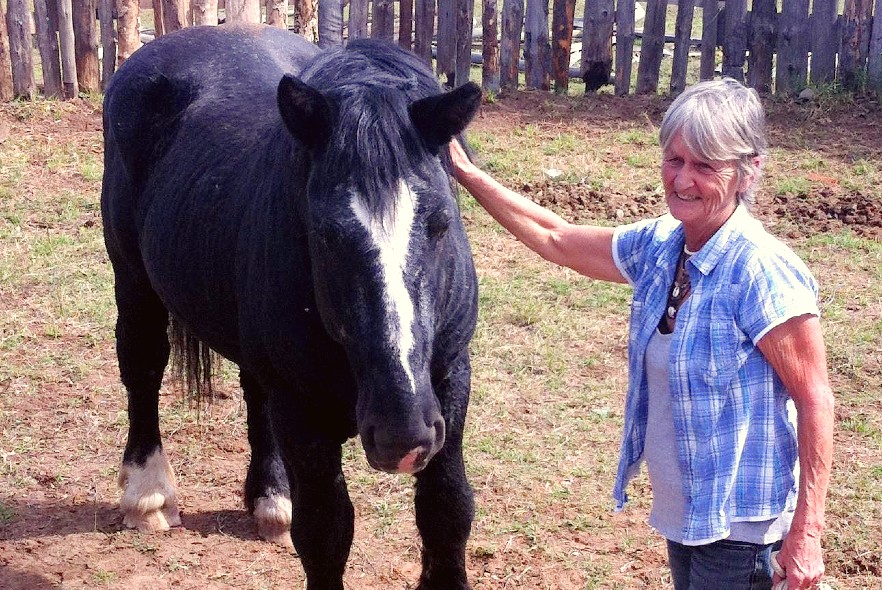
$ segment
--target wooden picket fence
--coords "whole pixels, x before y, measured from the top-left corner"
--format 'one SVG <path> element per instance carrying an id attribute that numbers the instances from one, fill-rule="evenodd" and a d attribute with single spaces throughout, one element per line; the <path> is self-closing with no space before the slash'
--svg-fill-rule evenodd
<path id="1" fill-rule="evenodd" d="M 35 54 L 39 55 L 44 96 L 69 97 L 100 90 L 115 70 L 149 35 L 138 28 L 142 9 L 154 11 L 153 34 L 163 34 L 185 26 L 223 21 L 262 22 L 291 29 L 324 46 L 343 44 L 348 39 L 370 36 L 395 40 L 433 64 L 439 77 L 451 87 L 468 80 L 473 63 L 481 63 L 483 87 L 490 92 L 525 87 L 566 92 L 573 76 L 582 77 L 587 93 L 612 83 L 616 94 L 665 92 L 678 93 L 685 88 L 691 58 L 700 80 L 722 75 L 739 79 L 763 92 L 794 93 L 808 87 L 835 84 L 852 91 L 882 90 L 882 0 L 845 0 L 843 14 L 838 14 L 838 0 L 756 0 L 729 0 L 586 0 L 581 18 L 575 18 L 576 0 L 481 0 L 480 28 L 475 28 L 475 0 L 153 0 L 151 0 L 0 0 L 0 101 L 35 97 L 39 89 L 34 78 Z M 658 87 L 664 56 L 670 55 L 670 87 Z M 692 38 L 693 26 L 700 23 L 700 38 Z M 642 23 L 634 16 L 645 5 Z"/>

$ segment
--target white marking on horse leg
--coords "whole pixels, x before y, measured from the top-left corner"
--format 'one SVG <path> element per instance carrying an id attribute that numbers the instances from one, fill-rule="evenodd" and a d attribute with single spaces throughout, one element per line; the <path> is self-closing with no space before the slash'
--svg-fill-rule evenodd
<path id="1" fill-rule="evenodd" d="M 290 530 L 292 519 L 292 504 L 289 498 L 280 495 L 272 494 L 270 496 L 257 498 L 254 507 L 254 517 L 257 523 L 259 537 L 268 541 L 289 548 L 293 548 Z"/>
<path id="2" fill-rule="evenodd" d="M 382 219 L 375 218 L 366 208 L 357 194 L 352 194 L 351 207 L 356 217 L 367 231 L 379 252 L 380 263 L 383 282 L 385 287 L 384 300 L 391 314 L 397 321 L 390 321 L 387 327 L 387 337 L 390 343 L 398 352 L 402 366 L 408 377 L 413 391 L 416 389 L 414 376 L 409 357 L 414 347 L 413 328 L 416 309 L 405 284 L 405 273 L 411 233 L 415 217 L 416 195 L 402 179 L 400 183 L 394 211 L 389 223 L 384 224 Z"/>
<path id="3" fill-rule="evenodd" d="M 175 477 L 167 458 L 162 450 L 156 450 L 145 462 L 143 466 L 123 463 L 117 482 L 124 492 L 119 504 L 124 516 L 124 525 L 146 533 L 168 530 L 171 526 L 181 526 L 179 509 L 177 503 Z"/>

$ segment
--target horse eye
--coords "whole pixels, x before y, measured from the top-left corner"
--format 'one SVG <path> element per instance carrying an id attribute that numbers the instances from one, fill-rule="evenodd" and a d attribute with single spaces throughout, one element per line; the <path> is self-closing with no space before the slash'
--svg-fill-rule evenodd
<path id="1" fill-rule="evenodd" d="M 446 209 L 442 209 L 434 212 L 427 218 L 427 230 L 430 238 L 438 239 L 444 236 L 450 224 L 450 215 Z"/>

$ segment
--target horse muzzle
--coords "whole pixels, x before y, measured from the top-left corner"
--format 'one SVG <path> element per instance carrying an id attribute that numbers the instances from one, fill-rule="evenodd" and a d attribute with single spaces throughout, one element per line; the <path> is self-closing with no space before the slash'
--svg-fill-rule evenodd
<path id="1" fill-rule="evenodd" d="M 433 456 L 442 448 L 445 440 L 445 421 L 439 414 L 431 423 L 427 424 L 421 421 L 417 428 L 390 428 L 388 424 L 377 423 L 368 425 L 361 431 L 361 439 L 369 464 L 375 469 L 390 473 L 413 474 L 424 469 Z"/>

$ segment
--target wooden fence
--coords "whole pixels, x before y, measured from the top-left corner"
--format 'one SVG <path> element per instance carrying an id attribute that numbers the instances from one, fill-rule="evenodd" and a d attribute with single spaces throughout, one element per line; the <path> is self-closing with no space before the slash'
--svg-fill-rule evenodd
<path id="1" fill-rule="evenodd" d="M 575 18 L 576 0 L 481 0 L 480 28 L 475 28 L 475 0 L 153 0 L 151 0 L 0 0 L 0 101 L 34 98 L 39 90 L 47 97 L 69 97 L 100 90 L 118 65 L 147 38 L 139 27 L 142 10 L 153 10 L 155 35 L 193 24 L 216 24 L 218 20 L 260 22 L 295 30 L 323 46 L 338 45 L 349 39 L 370 36 L 395 40 L 434 65 L 440 78 L 451 87 L 467 80 L 473 63 L 482 63 L 482 85 L 489 92 L 518 88 L 519 82 L 529 88 L 566 92 L 573 75 L 583 78 L 587 93 L 612 83 L 617 95 L 666 91 L 676 94 L 685 88 L 690 62 L 701 80 L 720 74 L 739 79 L 763 92 L 794 93 L 810 85 L 838 84 L 847 90 L 882 89 L 882 0 L 845 0 L 843 14 L 838 13 L 837 0 L 782 0 L 780 13 L 775 0 L 744 0 L 586 0 L 581 18 Z M 658 88 L 664 60 L 670 59 L 670 87 Z M 39 57 L 42 79 L 41 89 L 35 81 L 35 55 Z M 700 36 L 691 34 L 700 22 Z"/>

